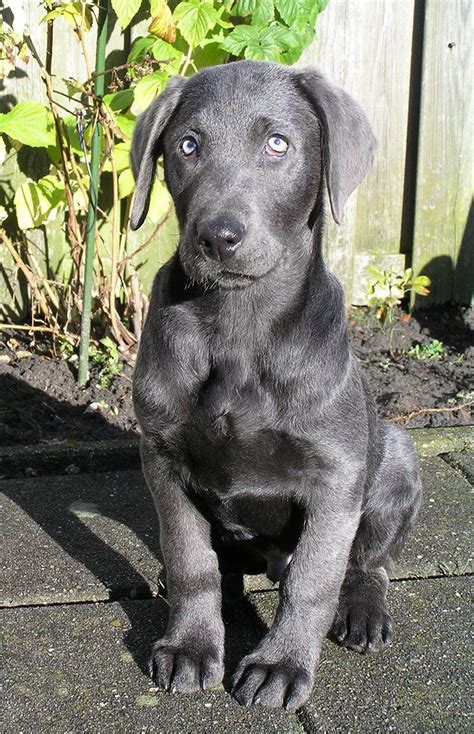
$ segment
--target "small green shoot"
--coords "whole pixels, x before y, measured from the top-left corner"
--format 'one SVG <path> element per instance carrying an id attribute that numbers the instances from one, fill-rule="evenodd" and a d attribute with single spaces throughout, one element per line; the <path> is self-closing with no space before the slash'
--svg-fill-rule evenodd
<path id="1" fill-rule="evenodd" d="M 61 335 L 57 338 L 60 353 L 63 359 L 67 361 L 72 361 L 71 357 L 72 358 L 75 352 L 75 346 L 73 341 L 70 337 Z"/>
<path id="2" fill-rule="evenodd" d="M 374 309 L 377 317 L 380 321 L 387 337 L 387 345 L 389 353 L 393 357 L 393 338 L 396 321 L 396 311 L 406 294 L 413 292 L 419 295 L 425 296 L 429 294 L 430 278 L 422 275 L 414 278 L 413 269 L 409 268 L 401 273 L 395 273 L 391 270 L 383 270 L 375 266 L 369 266 L 369 272 L 371 276 L 368 282 L 368 306 Z"/>
<path id="3" fill-rule="evenodd" d="M 100 369 L 99 374 L 99 380 L 97 384 L 100 389 L 107 389 L 110 387 L 114 377 L 122 371 L 122 364 L 120 361 L 120 353 L 118 347 L 108 336 L 100 340 L 99 347 L 91 346 L 89 352 L 89 356 L 92 362 Z"/>
<path id="4" fill-rule="evenodd" d="M 442 342 L 436 339 L 427 344 L 417 344 L 408 351 L 408 355 L 418 360 L 430 360 L 437 359 L 443 355 L 444 351 L 444 346 Z"/>

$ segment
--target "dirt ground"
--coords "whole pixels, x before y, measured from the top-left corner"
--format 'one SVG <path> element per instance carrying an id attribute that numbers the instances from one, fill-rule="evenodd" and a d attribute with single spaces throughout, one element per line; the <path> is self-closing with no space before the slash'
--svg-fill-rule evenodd
<path id="1" fill-rule="evenodd" d="M 449 426 L 473 423 L 474 393 L 474 311 L 453 307 L 438 307 L 414 312 L 411 318 L 403 314 L 397 322 L 392 345 L 392 355 L 388 352 L 387 333 L 383 331 L 378 320 L 364 309 L 354 309 L 348 318 L 352 345 L 374 393 L 381 415 L 410 427 Z M 131 399 L 132 369 L 128 364 L 107 388 L 98 386 L 99 368 L 92 366 L 90 384 L 83 390 L 76 384 L 76 364 L 51 355 L 49 344 L 37 338 L 35 342 L 24 332 L 0 332 L 0 445 L 30 444 L 41 442 L 83 441 L 128 436 L 137 430 Z M 418 345 L 418 354 L 407 354 Z"/>

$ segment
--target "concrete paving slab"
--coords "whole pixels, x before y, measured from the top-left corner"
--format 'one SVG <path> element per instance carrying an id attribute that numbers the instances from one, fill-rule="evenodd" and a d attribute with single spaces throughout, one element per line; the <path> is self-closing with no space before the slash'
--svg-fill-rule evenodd
<path id="1" fill-rule="evenodd" d="M 2 708 L 3 730 L 9 734 L 29 733 L 42 734 L 58 733 L 76 734 L 109 732 L 113 734 L 147 732 L 159 734 L 301 734 L 303 728 L 296 717 L 283 711 L 269 712 L 262 709 L 252 710 L 240 707 L 224 689 L 189 696 L 176 694 L 172 695 L 155 689 L 143 669 L 152 641 L 163 634 L 167 606 L 160 600 L 114 603 L 83 604 L 2 610 L 5 666 L 3 672 L 5 694 Z M 234 635 L 234 658 L 238 648 L 245 654 L 237 631 Z M 241 630 L 244 637 L 250 633 Z"/>
<path id="2" fill-rule="evenodd" d="M 157 593 L 160 574 L 158 524 L 155 509 L 141 473 L 136 470 L 106 473 L 5 480 L 0 484 L 5 498 L 2 503 L 4 556 L 2 605 L 7 606 L 144 597 Z M 440 458 L 423 459 L 424 499 L 418 522 L 394 574 L 394 578 L 422 577 L 464 573 L 472 569 L 470 554 L 472 534 L 472 515 L 469 497 L 470 485 L 463 475 Z M 246 578 L 247 591 L 274 588 L 264 576 Z"/>
<path id="3" fill-rule="evenodd" d="M 425 457 L 434 456 L 449 452 L 474 452 L 474 425 L 469 425 L 465 426 L 457 426 L 438 428 L 423 428 L 407 429 L 415 443 L 419 457 Z"/>
<path id="4" fill-rule="evenodd" d="M 395 619 L 395 638 L 391 647 L 380 656 L 360 656 L 325 642 L 313 697 L 296 717 L 282 712 L 270 712 L 262 708 L 241 709 L 223 689 L 191 696 L 171 695 L 155 690 L 143 670 L 151 642 L 164 631 L 166 608 L 162 600 L 87 604 L 2 610 L 5 693 L 3 711 L 4 728 L 7 734 L 59 732 L 144 732 L 178 734 L 205 732 L 211 734 L 322 732 L 456 732 L 471 732 L 469 714 L 472 659 L 469 650 L 469 639 L 471 580 L 467 577 L 394 582 L 390 588 L 389 607 Z M 277 602 L 277 593 L 262 592 L 231 609 L 227 621 L 227 669 L 230 674 L 237 662 L 258 640 L 273 617 Z"/>
<path id="5" fill-rule="evenodd" d="M 158 590 L 158 577 L 162 567 L 157 559 L 160 553 L 156 512 L 140 471 L 124 471 L 111 473 L 48 477 L 3 481 L 0 486 L 4 495 L 2 505 L 5 551 L 2 589 L 4 606 L 81 601 L 101 600 L 117 597 L 149 596 Z"/>
<path id="6" fill-rule="evenodd" d="M 466 452 L 462 453 L 450 453 L 443 456 L 444 459 L 452 466 L 458 469 L 466 478 L 471 484 L 474 484 L 474 452 Z"/>
<path id="7" fill-rule="evenodd" d="M 421 461 L 423 489 L 422 503 L 416 524 L 408 539 L 392 578 L 423 577 L 441 575 L 460 575 L 473 572 L 472 553 L 473 523 L 472 487 L 465 477 L 440 457 L 434 457 Z"/>
<path id="8" fill-rule="evenodd" d="M 472 579 L 464 578 L 438 579 L 392 582 L 389 592 L 389 608 L 394 618 L 394 639 L 390 647 L 380 655 L 362 655 L 337 647 L 326 639 L 317 673 L 313 696 L 298 716 L 308 732 L 380 733 L 391 732 L 425 734 L 434 732 L 459 734 L 473 731 L 472 708 L 472 652 L 470 631 L 472 627 Z M 258 613 L 267 623 L 271 622 L 276 605 L 275 594 L 252 594 L 252 601 Z"/>

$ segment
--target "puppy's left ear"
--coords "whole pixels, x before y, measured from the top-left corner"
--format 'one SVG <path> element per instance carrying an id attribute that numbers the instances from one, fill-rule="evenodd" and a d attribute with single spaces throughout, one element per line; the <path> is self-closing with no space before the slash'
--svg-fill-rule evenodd
<path id="1" fill-rule="evenodd" d="M 334 220 L 340 225 L 344 205 L 348 197 L 365 177 L 370 169 L 377 143 L 368 120 L 360 105 L 346 92 L 332 83 L 316 70 L 307 69 L 296 73 L 299 89 L 309 101 L 314 109 L 322 129 L 323 160 L 331 208 Z"/>
<path id="2" fill-rule="evenodd" d="M 131 229 L 136 230 L 143 224 L 149 207 L 150 196 L 156 169 L 157 158 L 162 154 L 161 136 L 179 102 L 185 81 L 180 75 L 171 79 L 163 92 L 138 119 L 134 130 L 131 149 L 131 165 L 136 184 L 130 223 Z"/>

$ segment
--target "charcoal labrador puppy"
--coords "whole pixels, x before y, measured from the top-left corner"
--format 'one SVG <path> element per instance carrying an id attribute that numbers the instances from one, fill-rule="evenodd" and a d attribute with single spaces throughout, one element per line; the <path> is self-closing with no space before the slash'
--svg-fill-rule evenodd
<path id="1" fill-rule="evenodd" d="M 134 377 L 134 404 L 143 435 L 141 447 L 144 472 L 158 510 L 170 610 L 167 633 L 154 644 L 150 667 L 155 684 L 171 691 L 189 692 L 217 685 L 223 677 L 224 629 L 221 612 L 222 574 L 266 571 L 271 580 L 280 580 L 280 600 L 273 626 L 253 652 L 244 658 L 235 674 L 233 692 L 239 703 L 296 709 L 309 698 L 323 639 L 328 633 L 341 644 L 361 652 L 382 650 L 391 640 L 391 620 L 386 609 L 387 573 L 414 519 L 420 496 L 418 466 L 413 444 L 402 429 L 378 420 L 371 396 L 348 344 L 342 287 L 323 262 L 324 201 L 327 193 L 334 219 L 339 223 L 345 200 L 369 171 L 376 143 L 365 114 L 353 99 L 315 70 L 298 70 L 262 62 L 243 61 L 204 70 L 188 79 L 174 78 L 137 122 L 131 150 L 136 186 L 131 222 L 135 230 L 145 221 L 158 157 L 164 155 L 165 179 L 174 200 L 180 229 L 179 250 L 156 276 Z"/>

